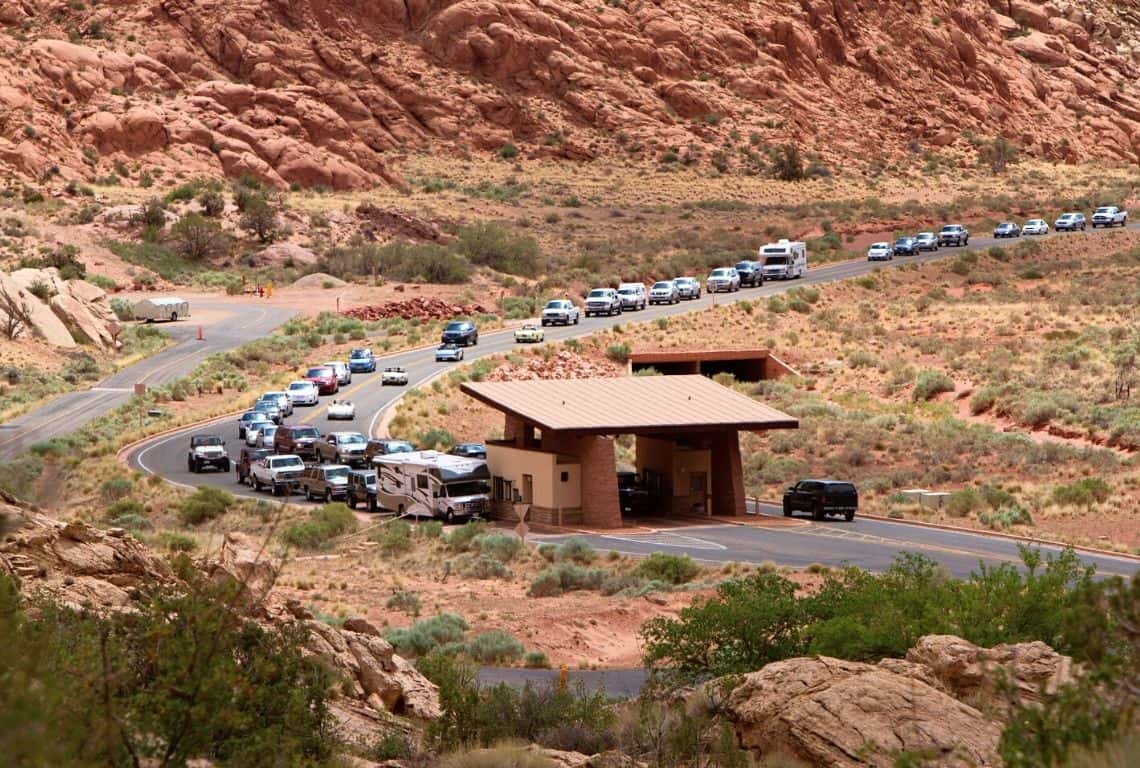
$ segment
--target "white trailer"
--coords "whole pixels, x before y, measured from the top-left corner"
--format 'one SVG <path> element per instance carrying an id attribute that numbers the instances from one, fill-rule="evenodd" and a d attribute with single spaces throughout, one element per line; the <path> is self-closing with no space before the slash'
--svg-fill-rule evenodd
<path id="1" fill-rule="evenodd" d="M 190 317 L 190 306 L 188 301 L 175 297 L 149 297 L 136 302 L 133 309 L 134 319 L 148 322 L 163 321 L 175 321 Z"/>
<path id="2" fill-rule="evenodd" d="M 377 502 L 380 507 L 401 515 L 440 517 L 448 522 L 485 514 L 489 503 L 490 474 L 485 460 L 462 457 L 431 450 L 378 455 L 373 458 L 373 464 L 377 472 Z"/>
<path id="3" fill-rule="evenodd" d="M 794 279 L 802 277 L 807 270 L 807 251 L 805 242 L 782 239 L 777 242 L 768 244 L 761 247 L 758 252 L 758 259 L 761 263 L 765 280 L 780 279 Z"/>

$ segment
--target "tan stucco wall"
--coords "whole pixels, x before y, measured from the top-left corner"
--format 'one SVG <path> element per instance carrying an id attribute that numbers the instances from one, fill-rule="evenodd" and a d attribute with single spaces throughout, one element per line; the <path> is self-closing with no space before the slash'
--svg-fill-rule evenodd
<path id="1" fill-rule="evenodd" d="M 492 477 L 501 477 L 512 482 L 521 494 L 524 475 L 532 475 L 533 505 L 553 509 L 562 508 L 576 508 L 581 506 L 581 466 L 553 453 L 522 449 L 496 444 L 488 444 L 488 468 Z M 561 481 L 561 472 L 566 472 L 568 477 L 566 482 Z"/>

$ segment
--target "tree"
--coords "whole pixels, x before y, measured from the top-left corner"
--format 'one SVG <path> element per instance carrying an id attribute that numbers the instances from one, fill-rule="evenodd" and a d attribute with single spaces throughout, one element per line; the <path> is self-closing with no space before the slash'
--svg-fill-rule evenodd
<path id="1" fill-rule="evenodd" d="M 780 147 L 772 164 L 772 170 L 777 178 L 786 181 L 795 181 L 802 180 L 805 176 L 803 159 L 798 148 L 792 144 L 786 144 Z"/>
<path id="2" fill-rule="evenodd" d="M 176 251 L 189 260 L 197 262 L 206 261 L 223 256 L 229 251 L 230 239 L 217 223 L 209 220 L 198 214 L 190 213 L 183 216 L 171 229 L 170 235 Z"/>
<path id="3" fill-rule="evenodd" d="M 256 235 L 260 243 L 270 243 L 275 239 L 279 231 L 279 224 L 276 212 L 262 196 L 254 196 L 246 202 L 244 215 L 241 220 L 242 228 Z"/>
<path id="4" fill-rule="evenodd" d="M 23 329 L 30 327 L 30 315 L 22 297 L 17 293 L 13 294 L 0 290 L 0 316 L 4 320 L 3 325 L 4 333 L 9 340 L 14 340 L 20 334 Z"/>
<path id="5" fill-rule="evenodd" d="M 1117 400 L 1130 400 L 1131 390 L 1137 378 L 1137 358 L 1140 351 L 1140 341 L 1118 346 L 1112 353 L 1112 359 L 1114 370 L 1114 395 Z"/>
<path id="6" fill-rule="evenodd" d="M 1017 147 L 1005 137 L 1000 136 L 979 148 L 979 162 L 989 165 L 994 174 L 1003 174 L 1009 165 L 1016 162 L 1018 153 Z"/>

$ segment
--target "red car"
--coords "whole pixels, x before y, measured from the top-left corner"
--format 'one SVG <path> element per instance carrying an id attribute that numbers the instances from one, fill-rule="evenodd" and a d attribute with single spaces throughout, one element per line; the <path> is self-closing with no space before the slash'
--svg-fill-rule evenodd
<path id="1" fill-rule="evenodd" d="M 305 376 L 306 379 L 313 381 L 317 387 L 319 395 L 326 395 L 337 394 L 339 387 L 338 377 L 335 370 L 330 367 L 315 367 L 309 369 Z"/>

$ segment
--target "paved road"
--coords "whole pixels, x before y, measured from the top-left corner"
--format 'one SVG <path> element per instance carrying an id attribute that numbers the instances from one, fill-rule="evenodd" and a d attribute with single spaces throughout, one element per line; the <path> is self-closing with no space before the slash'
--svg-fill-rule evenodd
<path id="1" fill-rule="evenodd" d="M 1017 540 L 969 532 L 931 528 L 899 522 L 857 518 L 849 523 L 837 518 L 817 522 L 808 518 L 785 519 L 776 507 L 763 505 L 760 511 L 764 518 L 773 518 L 768 525 L 700 524 L 681 527 L 666 522 L 651 532 L 582 535 L 597 549 L 641 556 L 657 551 L 688 555 L 706 563 L 746 562 L 755 564 L 766 561 L 801 568 L 816 563 L 834 567 L 851 564 L 873 571 L 884 571 L 901 551 L 925 554 L 944 566 L 956 578 L 966 577 L 983 562 L 992 567 L 1005 562 L 1021 566 Z M 1080 552 L 1081 559 L 1097 567 L 1097 574 L 1129 577 L 1140 572 L 1140 559 Z M 531 537 L 537 540 L 557 542 L 570 535 Z M 1041 545 L 1043 552 L 1058 552 L 1058 547 Z"/>
<path id="2" fill-rule="evenodd" d="M 207 355 L 228 350 L 269 333 L 295 314 L 290 310 L 251 303 L 251 299 L 217 297 L 194 300 L 192 308 L 194 314 L 188 321 L 164 324 L 160 326 L 176 342 L 157 354 L 121 370 L 87 390 L 65 394 L 36 409 L 0 426 L 0 460 L 9 459 L 36 443 L 67 434 L 129 401 L 135 383 L 144 382 L 150 385 L 159 385 L 189 374 Z M 197 341 L 198 326 L 203 326 L 204 341 Z"/>
<path id="3" fill-rule="evenodd" d="M 594 692 L 600 688 L 611 698 L 636 698 L 650 674 L 647 669 L 614 669 L 612 670 L 568 670 L 567 683 L 573 689 L 580 685 L 586 692 Z M 512 686 L 520 688 L 528 682 L 540 688 L 556 685 L 560 674 L 559 670 L 484 667 L 478 671 L 478 682 L 484 686 L 506 683 Z"/>
<path id="4" fill-rule="evenodd" d="M 853 524 L 807 522 L 795 529 L 712 526 L 693 534 L 690 541 L 670 532 L 654 536 L 597 537 L 598 547 L 645 554 L 656 549 L 687 552 L 697 558 L 716 562 L 772 560 L 783 565 L 804 566 L 815 562 L 837 566 L 846 562 L 881 571 L 900 550 L 927 551 L 957 575 L 967 575 L 981 559 L 989 562 L 1016 561 L 1016 546 L 1008 541 L 965 533 L 939 532 L 898 523 L 857 519 Z M 670 306 L 652 307 L 616 318 L 584 318 L 579 326 L 546 328 L 546 339 L 556 341 L 584 335 L 621 322 L 642 321 L 692 311 L 718 303 L 771 296 L 796 285 L 827 283 L 909 263 L 922 263 L 949 256 L 964 249 L 951 248 L 919 256 L 872 264 L 858 261 L 812 268 L 804 279 L 785 283 L 769 283 L 764 286 Z M 233 474 L 190 474 L 186 468 L 186 449 L 190 433 L 205 432 L 221 434 L 228 442 L 227 449 L 233 459 L 241 451 L 234 418 L 225 418 L 201 427 L 183 430 L 152 440 L 136 448 L 127 459 L 134 466 L 184 486 L 214 485 L 248 497 L 261 497 L 250 489 L 235 483 Z M 296 410 L 290 422 L 312 424 L 322 431 L 357 430 L 375 435 L 380 414 L 402 394 L 405 388 L 381 388 L 378 374 L 357 374 L 339 396 L 356 402 L 358 417 L 356 422 L 329 422 L 324 404 Z M 380 361 L 379 366 L 402 365 L 408 369 L 410 386 L 420 386 L 456 365 L 435 363 L 432 349 L 418 349 L 390 355 Z M 505 352 L 515 347 L 510 330 L 483 335 L 478 346 L 467 349 L 467 363 L 477 356 Z M 1133 561 L 1089 558 L 1104 572 L 1129 574 L 1137 570 Z M 983 249 L 995 244 L 991 238 L 973 238 L 969 249 Z M 1063 237 L 1095 237 L 1091 232 L 1059 235 Z M 1012 245 L 1018 241 L 1006 241 L 997 244 Z"/>

